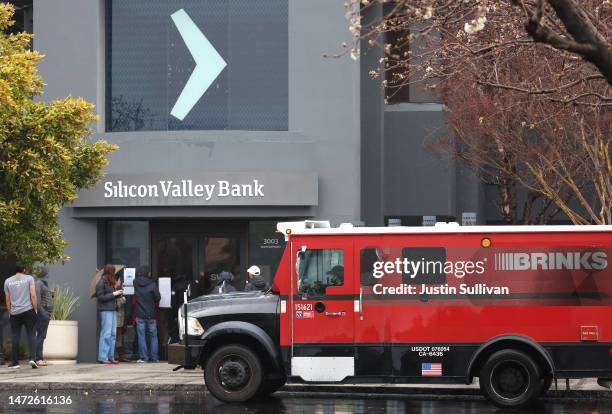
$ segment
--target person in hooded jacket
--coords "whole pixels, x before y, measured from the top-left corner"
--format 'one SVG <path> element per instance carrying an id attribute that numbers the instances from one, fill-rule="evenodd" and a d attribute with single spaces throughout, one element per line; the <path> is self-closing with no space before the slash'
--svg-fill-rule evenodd
<path id="1" fill-rule="evenodd" d="M 148 362 L 158 362 L 158 341 L 156 319 L 156 304 L 161 298 L 157 283 L 152 279 L 148 266 L 142 266 L 137 269 L 134 286 L 136 301 L 136 324 L 140 358 L 137 362 L 141 363 Z M 146 343 L 149 338 L 150 344 Z"/>
<path id="2" fill-rule="evenodd" d="M 219 275 L 217 284 L 211 293 L 214 294 L 220 294 L 232 292 L 235 292 L 236 290 L 232 283 L 233 276 L 231 272 L 223 271 Z"/>
<path id="3" fill-rule="evenodd" d="M 51 315 L 53 306 L 52 294 L 48 284 L 48 268 L 43 267 L 35 284 L 35 290 L 37 299 L 38 315 L 36 323 L 36 339 L 35 360 L 38 366 L 45 366 L 48 364 L 44 361 L 43 354 L 43 347 L 45 338 L 46 338 Z"/>
<path id="4" fill-rule="evenodd" d="M 245 291 L 265 291 L 269 290 L 269 285 L 261 275 L 261 271 L 259 267 L 254 265 L 247 269 L 248 278 L 248 282 L 245 287 Z"/>

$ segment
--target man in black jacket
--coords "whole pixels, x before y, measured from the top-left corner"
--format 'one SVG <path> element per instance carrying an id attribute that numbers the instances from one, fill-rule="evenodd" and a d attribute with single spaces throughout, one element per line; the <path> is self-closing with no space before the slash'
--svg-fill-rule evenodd
<path id="1" fill-rule="evenodd" d="M 136 320 L 140 359 L 136 362 L 143 363 L 148 361 L 153 362 L 158 362 L 158 342 L 156 320 L 156 304 L 161 298 L 157 283 L 152 279 L 148 266 L 142 266 L 137 269 L 134 285 L 136 301 Z M 146 344 L 148 338 L 150 343 Z"/>
<path id="2" fill-rule="evenodd" d="M 253 265 L 247 269 L 248 278 L 248 282 L 245 287 L 245 291 L 255 291 L 257 290 L 261 291 L 265 291 L 269 290 L 269 285 L 261 275 L 261 269 L 257 266 Z"/>

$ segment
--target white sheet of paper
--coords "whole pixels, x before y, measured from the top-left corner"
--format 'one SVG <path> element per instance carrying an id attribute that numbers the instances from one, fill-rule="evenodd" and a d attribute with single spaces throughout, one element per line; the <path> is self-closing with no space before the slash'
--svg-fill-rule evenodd
<path id="1" fill-rule="evenodd" d="M 160 308 L 171 308 L 171 298 L 172 294 L 171 289 L 171 278 L 167 277 L 158 278 L 159 282 L 159 288 L 161 299 L 159 304 Z"/>
<path id="2" fill-rule="evenodd" d="M 125 268 L 124 271 L 124 286 L 133 286 L 133 283 L 135 279 L 135 275 L 136 269 L 134 268 Z"/>
<path id="3" fill-rule="evenodd" d="M 134 295 L 134 287 L 132 286 L 124 286 L 123 289 L 124 295 Z"/>

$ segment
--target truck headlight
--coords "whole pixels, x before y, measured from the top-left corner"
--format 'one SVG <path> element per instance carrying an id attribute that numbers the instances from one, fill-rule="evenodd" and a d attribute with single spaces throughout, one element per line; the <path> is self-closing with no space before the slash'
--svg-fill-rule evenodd
<path id="1" fill-rule="evenodd" d="M 197 318 L 193 317 L 188 317 L 187 320 L 187 325 L 188 335 L 193 336 L 201 336 L 204 332 L 204 330 Z"/>
<path id="2" fill-rule="evenodd" d="M 204 329 L 200 323 L 197 318 L 187 316 L 187 330 L 189 336 L 200 336 L 204 333 Z M 181 341 L 184 337 L 185 331 L 185 321 L 183 315 L 183 311 L 182 307 L 178 310 L 178 316 L 179 334 Z"/>

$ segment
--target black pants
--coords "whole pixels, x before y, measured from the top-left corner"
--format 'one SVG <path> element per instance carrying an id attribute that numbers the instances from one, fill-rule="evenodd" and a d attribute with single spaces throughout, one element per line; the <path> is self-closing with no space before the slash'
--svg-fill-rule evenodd
<path id="1" fill-rule="evenodd" d="M 49 326 L 50 319 L 46 317 L 38 316 L 36 322 L 36 344 L 35 361 L 43 360 L 43 347 L 44 341 L 47 335 L 48 326 Z"/>
<path id="2" fill-rule="evenodd" d="M 12 364 L 16 366 L 19 362 L 19 352 L 20 344 L 21 328 L 25 325 L 26 329 L 30 359 L 35 358 L 35 336 L 36 314 L 33 309 L 16 315 L 10 315 L 10 321 L 12 338 L 11 342 L 12 348 Z"/>

